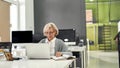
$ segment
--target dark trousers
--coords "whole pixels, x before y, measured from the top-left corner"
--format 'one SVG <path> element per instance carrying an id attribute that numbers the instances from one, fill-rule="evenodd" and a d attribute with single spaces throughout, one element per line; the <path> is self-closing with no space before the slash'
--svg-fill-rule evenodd
<path id="1" fill-rule="evenodd" d="M 119 64 L 119 68 L 120 68 L 120 49 L 118 52 L 118 56 L 119 62 L 118 60 Z"/>
<path id="2" fill-rule="evenodd" d="M 118 43 L 118 56 L 119 64 L 119 68 L 120 68 L 120 40 Z"/>

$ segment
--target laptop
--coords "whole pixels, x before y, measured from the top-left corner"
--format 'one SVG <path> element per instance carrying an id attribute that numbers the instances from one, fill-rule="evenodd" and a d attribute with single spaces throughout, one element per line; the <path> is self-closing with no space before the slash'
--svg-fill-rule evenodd
<path id="1" fill-rule="evenodd" d="M 26 54 L 29 60 L 30 59 L 50 59 L 50 46 L 46 43 L 33 43 L 35 44 L 30 44 L 24 47 L 26 47 Z"/>

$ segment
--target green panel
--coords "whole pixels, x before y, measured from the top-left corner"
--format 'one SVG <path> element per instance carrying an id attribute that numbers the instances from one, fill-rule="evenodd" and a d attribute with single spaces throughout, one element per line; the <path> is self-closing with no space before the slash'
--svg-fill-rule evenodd
<path id="1" fill-rule="evenodd" d="M 91 2 L 111 2 L 109 1 L 113 2 L 120 1 L 120 0 L 85 0 L 86 3 Z"/>
<path id="2" fill-rule="evenodd" d="M 85 4 L 87 5 L 86 8 L 87 9 L 88 9 L 92 10 L 93 18 L 94 23 L 96 23 L 98 20 L 98 12 L 97 14 L 98 10 L 96 6 L 98 5 L 95 3 L 91 3 L 93 4 Z"/>
<path id="3" fill-rule="evenodd" d="M 118 22 L 119 19 L 120 21 L 120 12 L 119 14 L 120 10 L 120 6 L 119 8 L 120 4 L 120 0 L 97 0 L 99 1 L 95 0 L 91 1 L 90 0 L 86 0 L 86 9 L 92 9 L 93 11 L 93 20 L 97 23 L 107 23 L 111 22 L 114 23 Z"/>
<path id="4" fill-rule="evenodd" d="M 113 40 L 118 31 L 117 28 L 118 27 L 116 23 L 115 25 L 112 25 L 111 36 L 112 34 L 111 38 L 112 42 L 112 48 L 113 50 L 117 50 L 117 45 L 115 41 L 116 40 Z"/>
<path id="5" fill-rule="evenodd" d="M 86 0 L 86 2 L 107 2 L 111 0 L 109 0 Z"/>
<path id="6" fill-rule="evenodd" d="M 97 41 L 98 43 L 97 38 L 98 40 L 97 36 L 98 32 L 97 31 L 97 26 L 95 25 L 90 24 L 92 25 L 87 25 L 87 29 L 86 27 L 87 33 L 86 31 L 87 35 L 87 39 L 92 40 L 90 41 L 94 41 L 94 45 L 90 45 L 90 48 L 88 49 L 93 50 L 97 50 L 98 49 L 97 46 Z"/>
<path id="7" fill-rule="evenodd" d="M 112 50 L 117 50 L 117 45 L 113 39 L 117 32 L 117 25 L 116 21 L 117 23 L 119 19 L 120 21 L 120 0 L 86 0 L 86 9 L 92 9 L 93 13 L 93 21 L 96 23 L 92 24 L 87 24 L 87 28 L 86 26 L 87 32 L 87 38 L 94 41 L 95 44 L 94 45 L 90 45 L 90 50 L 97 50 L 99 46 L 100 45 L 104 45 L 102 44 L 98 44 L 98 39 L 99 41 L 98 35 L 99 31 L 98 33 L 98 26 L 103 26 L 104 24 L 111 25 L 111 39 L 112 43 L 111 41 L 112 46 Z M 105 34 L 107 34 L 106 32 Z"/>
<path id="8" fill-rule="evenodd" d="M 110 18 L 112 20 L 120 20 L 120 0 L 119 2 L 115 2 L 111 4 L 111 5 Z"/>
<path id="9" fill-rule="evenodd" d="M 98 34 L 99 36 L 98 32 L 99 34 L 98 29 L 98 25 L 99 27 L 103 27 L 103 25 L 102 24 L 87 24 L 87 28 L 86 26 L 87 32 L 87 38 L 90 40 L 94 41 L 94 45 L 90 45 L 89 49 L 92 50 L 98 50 L 100 45 L 101 47 L 103 45 L 104 46 L 104 44 L 98 44 L 98 39 L 99 41 Z M 107 24 L 105 25 L 110 25 L 111 27 L 111 40 L 112 50 L 117 50 L 117 46 L 115 42 L 115 40 L 113 40 L 113 39 L 116 34 L 118 30 L 117 29 L 117 24 Z M 107 34 L 107 33 L 108 32 L 104 33 Z M 104 47 L 102 48 L 104 49 Z"/>
<path id="10" fill-rule="evenodd" d="M 99 18 L 99 22 L 103 23 L 108 22 L 109 22 L 109 17 L 108 12 L 109 12 L 108 8 L 109 8 L 108 4 L 104 3 L 100 3 L 98 9 L 99 7 L 98 12 L 99 16 L 98 14 Z"/>

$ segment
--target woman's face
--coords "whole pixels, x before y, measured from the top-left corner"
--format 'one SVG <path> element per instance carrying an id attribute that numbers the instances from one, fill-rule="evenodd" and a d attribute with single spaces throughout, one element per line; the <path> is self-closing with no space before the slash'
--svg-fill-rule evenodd
<path id="1" fill-rule="evenodd" d="M 44 34 L 45 34 L 45 35 L 48 39 L 50 41 L 56 36 L 56 32 L 53 28 L 50 28 L 46 29 L 46 30 Z"/>

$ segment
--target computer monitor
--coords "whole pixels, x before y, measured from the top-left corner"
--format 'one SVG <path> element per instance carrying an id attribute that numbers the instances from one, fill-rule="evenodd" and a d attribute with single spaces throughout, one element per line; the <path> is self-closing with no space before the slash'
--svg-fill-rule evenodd
<path id="1" fill-rule="evenodd" d="M 61 39 L 65 42 L 75 42 L 76 37 L 76 33 L 75 29 L 59 29 L 59 35 L 58 33 L 57 38 L 60 38 Z"/>
<path id="2" fill-rule="evenodd" d="M 32 36 L 32 31 L 12 31 L 12 43 L 31 43 L 33 38 L 32 39 L 33 34 Z"/>
<path id="3" fill-rule="evenodd" d="M 0 49 L 4 49 L 6 51 L 11 52 L 12 44 L 12 42 L 0 42 Z"/>

